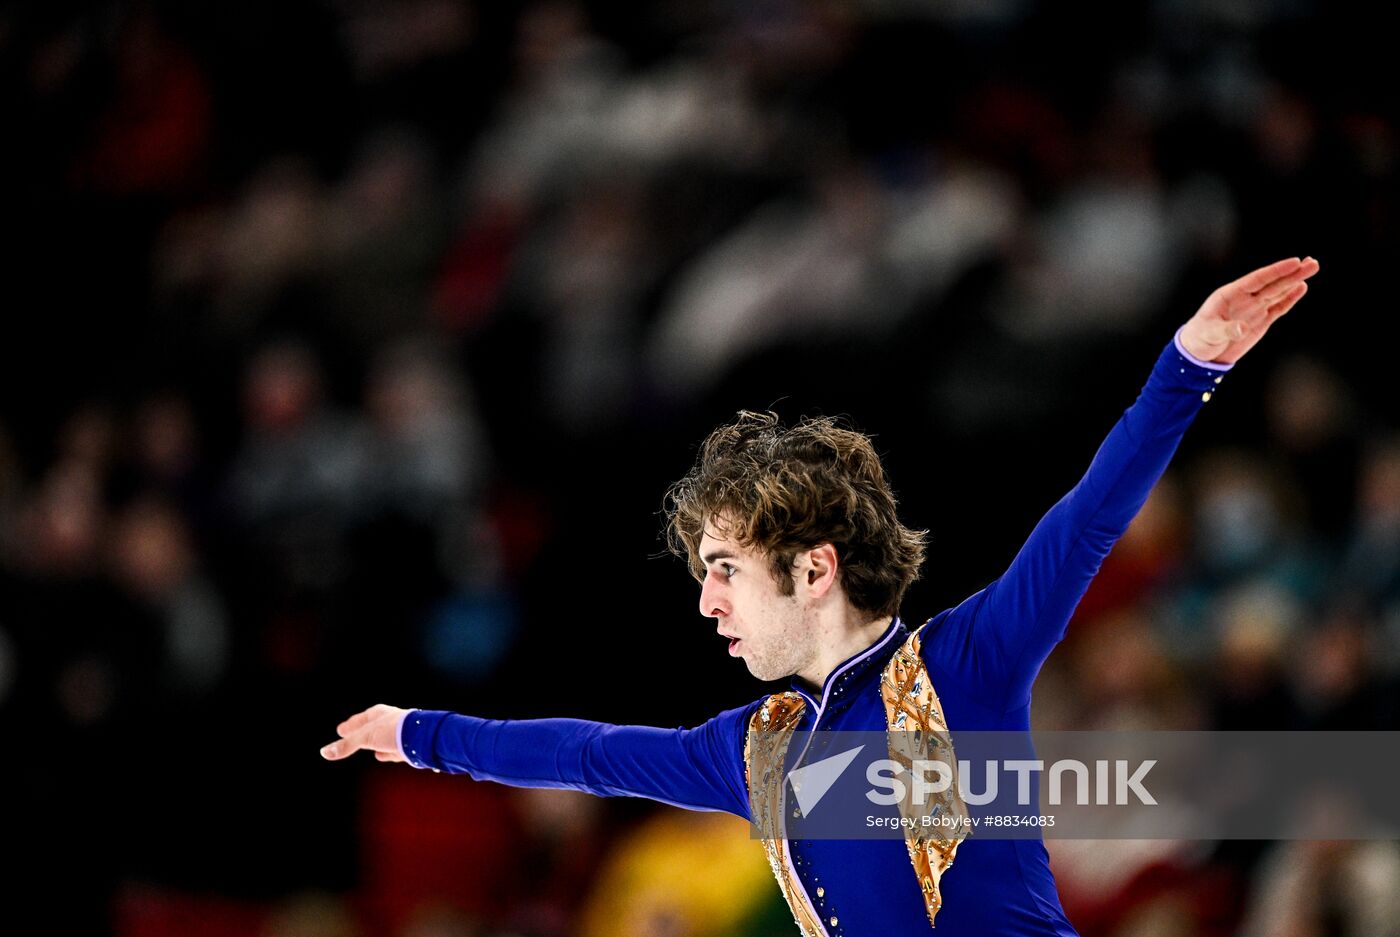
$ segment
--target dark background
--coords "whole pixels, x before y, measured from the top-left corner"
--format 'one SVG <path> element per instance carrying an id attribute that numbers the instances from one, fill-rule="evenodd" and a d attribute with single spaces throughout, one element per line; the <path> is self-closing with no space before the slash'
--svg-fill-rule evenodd
<path id="1" fill-rule="evenodd" d="M 666 2 L 641 5 L 327 0 L 323 2 L 0 4 L 0 174 L 7 227 L 0 375 L 0 688 L 6 850 L 23 868 L 5 887 L 62 933 L 586 933 L 622 889 L 600 872 L 616 844 L 660 821 L 650 805 L 543 800 L 372 764 L 324 765 L 315 754 L 341 718 L 373 703 L 686 726 L 762 694 L 696 611 L 696 586 L 660 540 L 662 496 L 711 428 L 741 408 L 844 415 L 875 437 L 909 524 L 930 530 L 930 561 L 903 614 L 920 622 L 996 577 L 1041 512 L 1071 486 L 1173 332 L 1216 286 L 1285 255 L 1321 258 L 1311 294 L 1222 385 L 1141 521 L 1109 562 L 1042 682 L 1037 720 L 1044 727 L 1394 728 L 1400 642 L 1400 461 L 1393 370 L 1397 131 L 1392 43 L 1370 6 L 1297 2 L 1148 4 Z M 1088 934 L 1259 934 L 1298 878 L 1400 882 L 1400 861 L 1386 845 L 1173 847 L 1105 862 L 1052 850 L 1070 916 Z M 612 921 L 616 933 L 789 933 L 769 882 L 747 924 L 671 907 Z M 1327 902 L 1295 910 L 1301 934 L 1374 933 L 1385 899 L 1337 888 Z M 398 859 L 445 855 L 441 882 Z M 575 821 L 530 825 L 550 804 Z M 673 855 L 698 851 L 682 829 Z"/>

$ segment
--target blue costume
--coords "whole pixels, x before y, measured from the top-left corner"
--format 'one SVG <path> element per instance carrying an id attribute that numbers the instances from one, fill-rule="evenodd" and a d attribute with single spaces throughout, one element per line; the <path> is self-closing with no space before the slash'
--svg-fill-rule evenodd
<path id="1" fill-rule="evenodd" d="M 1114 426 L 1079 483 L 1045 515 L 1004 574 L 956 607 L 936 615 L 920 628 L 922 660 L 934 685 L 950 730 L 1030 730 L 1031 685 L 1107 553 L 1140 509 L 1197 412 L 1215 391 L 1227 366 L 1198 361 L 1186 352 L 1177 338 L 1163 351 L 1139 397 Z M 688 809 L 722 811 L 751 818 L 744 758 L 745 736 L 760 701 L 719 715 L 692 730 L 618 726 L 567 719 L 497 721 L 437 711 L 411 710 L 400 725 L 400 749 L 410 764 L 518 786 L 569 788 L 606 796 L 641 796 Z M 785 843 L 802 890 L 829 937 L 928 933 L 930 924 L 904 842 L 895 840 L 812 840 Z M 943 875 L 935 932 L 949 936 L 1074 935 L 1061 907 L 1042 840 L 973 837 L 960 844 L 955 861 Z M 897 617 L 877 642 L 833 670 L 818 696 L 795 680 L 792 688 L 806 700 L 798 730 L 872 730 L 887 725 L 878 683 L 883 669 L 910 634 Z"/>

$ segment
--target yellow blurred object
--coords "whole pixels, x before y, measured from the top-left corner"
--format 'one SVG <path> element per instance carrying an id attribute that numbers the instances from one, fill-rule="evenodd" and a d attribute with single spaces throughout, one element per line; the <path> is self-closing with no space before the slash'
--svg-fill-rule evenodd
<path id="1" fill-rule="evenodd" d="M 580 937 L 615 937 L 619 934 L 677 937 L 716 937 L 731 933 L 773 899 L 772 877 L 760 843 L 751 838 L 748 822 L 726 814 L 665 811 L 654 816 L 620 841 L 601 870 L 594 890 L 581 914 Z"/>

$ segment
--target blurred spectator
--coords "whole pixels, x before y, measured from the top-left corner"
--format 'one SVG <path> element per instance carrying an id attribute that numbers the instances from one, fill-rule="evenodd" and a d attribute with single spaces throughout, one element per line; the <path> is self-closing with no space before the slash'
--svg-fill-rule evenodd
<path id="1" fill-rule="evenodd" d="M 205 442 L 196 424 L 196 416 L 192 402 L 182 394 L 167 390 L 150 396 L 139 403 L 132 417 L 130 431 L 128 471 L 132 487 L 138 491 L 148 491 L 168 500 L 190 526 L 197 540 L 206 535 L 212 523 L 218 483 L 204 450 Z"/>
<path id="2" fill-rule="evenodd" d="M 1199 715 L 1193 712 L 1190 692 L 1163 651 L 1148 621 L 1140 613 L 1124 612 L 1109 617 L 1094 627 L 1094 639 L 1078 642 L 1074 648 L 1072 679 L 1081 716 L 1076 721 L 1075 728 L 1107 731 L 1141 731 L 1194 728 L 1199 723 Z"/>
<path id="3" fill-rule="evenodd" d="M 93 146 L 77 168 L 78 177 L 100 191 L 116 195 L 181 195 L 193 186 L 210 140 L 213 118 L 210 91 L 196 57 L 164 28 L 152 8 L 141 5 L 117 14 L 123 21 L 114 41 L 111 98 L 99 120 Z"/>
<path id="4" fill-rule="evenodd" d="M 386 9 L 377 4 L 363 0 L 343 0 L 338 4 L 343 12 L 341 27 L 359 81 L 373 82 L 427 59 L 451 56 L 462 52 L 473 34 L 473 11 L 471 5 L 443 0 L 415 0 Z"/>
<path id="5" fill-rule="evenodd" d="M 1178 574 L 1185 559 L 1188 520 L 1185 515 L 1184 494 L 1175 474 L 1169 471 L 1154 488 L 1148 499 L 1103 564 L 1076 611 L 1076 620 L 1066 640 L 1077 642 L 1092 639 L 1098 632 L 1097 620 L 1106 613 L 1129 610 L 1149 601 Z"/>
<path id="6" fill-rule="evenodd" d="M 369 513 L 387 512 L 401 514 L 424 524 L 446 526 L 479 497 L 489 476 L 490 458 L 485 446 L 485 438 L 464 380 L 450 369 L 440 353 L 424 342 L 404 342 L 384 349 L 373 366 L 366 392 L 365 408 L 369 421 L 369 453 L 363 495 Z"/>
<path id="7" fill-rule="evenodd" d="M 414 132 L 383 130 L 364 141 L 348 172 L 326 203 L 320 247 L 322 252 L 317 278 L 329 308 L 330 328 L 339 341 L 348 341 L 363 351 L 419 331 L 427 320 L 429 279 L 444 248 L 444 206 L 436 196 L 435 161 L 429 142 Z"/>
<path id="8" fill-rule="evenodd" d="M 889 334 L 919 303 L 934 302 L 970 269 L 1007 249 L 1020 207 L 1014 192 L 1002 177 L 977 164 L 929 162 L 931 167 L 895 186 L 855 164 L 819 163 L 812 169 L 806 198 L 785 197 L 760 207 L 743 225 L 691 264 L 663 308 L 648 345 L 654 383 L 681 397 L 705 390 L 744 357 L 780 344 L 854 338 L 872 343 Z"/>
<path id="9" fill-rule="evenodd" d="M 1400 662 L 1400 444 L 1392 439 L 1375 444 L 1362 463 L 1353 521 L 1344 555 L 1342 584 L 1386 610 L 1387 624 L 1387 659 L 1392 669 Z"/>
<path id="10" fill-rule="evenodd" d="M 1280 477 L 1281 468 L 1240 452 L 1221 451 L 1207 456 L 1190 474 L 1194 491 L 1196 575 L 1201 582 L 1255 581 L 1275 586 L 1304 601 L 1319 598 L 1328 576 L 1327 561 L 1310 540 L 1295 487 Z"/>
<path id="11" fill-rule="evenodd" d="M 341 583 L 347 571 L 342 542 L 345 530 L 357 515 L 356 493 L 364 471 L 363 431 L 356 419 L 333 409 L 325 399 L 319 367 L 311 351 L 297 344 L 284 343 L 266 347 L 250 362 L 244 385 L 245 437 L 229 471 L 229 493 L 239 522 L 247 525 L 254 543 L 271 552 L 278 577 L 291 588 L 325 590 Z"/>
<path id="12" fill-rule="evenodd" d="M 329 895 L 307 894 L 288 899 L 269 916 L 262 929 L 260 937 L 359 937 L 363 933 L 351 908 L 341 899 Z"/>
<path id="13" fill-rule="evenodd" d="M 1357 606 L 1337 605 L 1307 635 L 1298 648 L 1293 667 L 1306 727 L 1317 730 L 1375 730 L 1394 728 L 1395 702 L 1392 688 L 1383 686 L 1375 667 L 1374 643 L 1377 629 L 1367 615 Z"/>
<path id="14" fill-rule="evenodd" d="M 173 698 L 207 695 L 215 689 L 230 665 L 231 639 L 227 615 L 218 592 L 199 570 L 192 540 L 183 519 L 169 503 L 147 498 L 130 504 L 115 521 L 111 560 L 116 581 L 156 620 L 163 647 L 160 681 Z"/>
<path id="15" fill-rule="evenodd" d="M 96 572 L 97 551 L 105 522 L 105 506 L 102 501 L 101 478 L 93 466 L 80 456 L 60 463 L 50 470 L 22 513 L 20 540 L 26 548 L 15 558 L 32 576 L 47 580 L 82 577 Z"/>
<path id="16" fill-rule="evenodd" d="M 1145 112 L 1110 107 L 1086 144 L 1090 149 L 1082 177 L 1065 183 L 1056 201 L 1033 225 L 1027 249 L 1012 268 L 1001 319 L 1011 334 L 1028 339 L 1067 338 L 1095 332 L 1124 333 L 1138 327 L 1160 306 L 1184 259 L 1182 234 L 1174 229 L 1170 196 L 1151 161 L 1150 126 L 1144 126 Z"/>
<path id="17" fill-rule="evenodd" d="M 582 6 L 567 0 L 550 0 L 528 6 L 518 23 L 513 47 L 512 84 L 501 98 L 498 119 L 481 141 L 472 174 L 480 179 L 481 189 L 512 203 L 522 200 L 529 202 L 573 172 L 596 167 L 606 141 L 606 127 L 601 118 L 620 80 L 620 55 L 604 41 L 589 32 Z"/>
<path id="18" fill-rule="evenodd" d="M 1288 678 L 1288 655 L 1302 626 L 1302 610 L 1285 594 L 1267 588 L 1241 589 L 1219 602 L 1218 643 L 1211 656 L 1214 669 L 1210 694 L 1214 705 L 1212 727 L 1223 730 L 1300 728 L 1301 718 L 1296 692 Z"/>
<path id="19" fill-rule="evenodd" d="M 1347 937 L 1386 937 L 1400 933 L 1400 849 L 1391 841 L 1318 841 L 1289 841 L 1275 845 L 1263 863 L 1250 894 L 1249 909 L 1241 933 L 1245 937 L 1322 937 L 1325 933 Z"/>
<path id="20" fill-rule="evenodd" d="M 1314 359 L 1296 358 L 1281 361 L 1272 374 L 1266 396 L 1268 424 L 1276 456 L 1306 495 L 1307 524 L 1334 546 L 1349 528 L 1358 467 L 1354 408 L 1337 374 Z"/>
<path id="21" fill-rule="evenodd" d="M 558 220 L 542 225 L 537 241 L 526 245 L 516 270 L 519 297 L 543 322 L 544 401 L 567 433 L 585 433 L 626 415 L 629 401 L 636 395 L 635 350 L 639 343 L 639 302 L 654 284 L 656 272 L 646 250 L 651 236 L 639 204 L 642 195 L 635 187 L 620 183 L 600 187 L 563 205 Z"/>
<path id="22" fill-rule="evenodd" d="M 580 913 L 587 905 L 599 871 L 610 859 L 609 852 L 619 831 L 611 828 L 609 813 L 605 802 L 580 792 L 548 789 L 520 789 L 509 794 L 522 827 L 520 868 L 531 870 L 526 877 L 537 876 L 532 883 L 518 887 L 505 921 L 511 930 L 524 934 L 549 934 L 576 931 Z"/>

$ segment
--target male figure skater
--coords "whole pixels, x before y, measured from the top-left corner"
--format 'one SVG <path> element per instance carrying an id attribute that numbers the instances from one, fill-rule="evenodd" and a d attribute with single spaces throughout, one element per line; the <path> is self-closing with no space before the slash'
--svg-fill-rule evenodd
<path id="1" fill-rule="evenodd" d="M 1044 516 L 1005 573 L 978 593 L 910 632 L 897 616 L 900 600 L 923 562 L 923 536 L 901 525 L 879 459 L 866 436 L 817 419 L 784 429 L 771 417 L 747 413 L 710 434 L 694 467 L 668 494 L 669 533 L 701 584 L 700 608 L 754 675 L 764 680 L 793 676 L 792 692 L 771 696 L 687 730 L 608 725 L 567 719 L 504 721 L 378 705 L 348 718 L 321 754 L 336 761 L 364 748 L 378 758 L 520 786 L 573 788 L 598 794 L 641 796 L 691 809 L 727 811 L 748 818 L 784 816 L 781 784 L 764 790 L 746 770 L 748 747 L 793 730 L 920 729 L 927 734 L 963 730 L 1030 730 L 1031 684 L 1107 553 L 1141 507 L 1191 421 L 1231 368 L 1303 296 L 1319 265 L 1313 258 L 1289 258 L 1262 268 L 1214 291 L 1161 353 L 1139 397 L 1114 426 L 1081 481 Z M 913 836 L 898 840 L 764 840 L 776 878 L 804 937 L 927 933 L 932 924 L 943 935 L 1074 935 L 1061 908 L 1042 840 L 973 837 L 961 842 Z"/>

